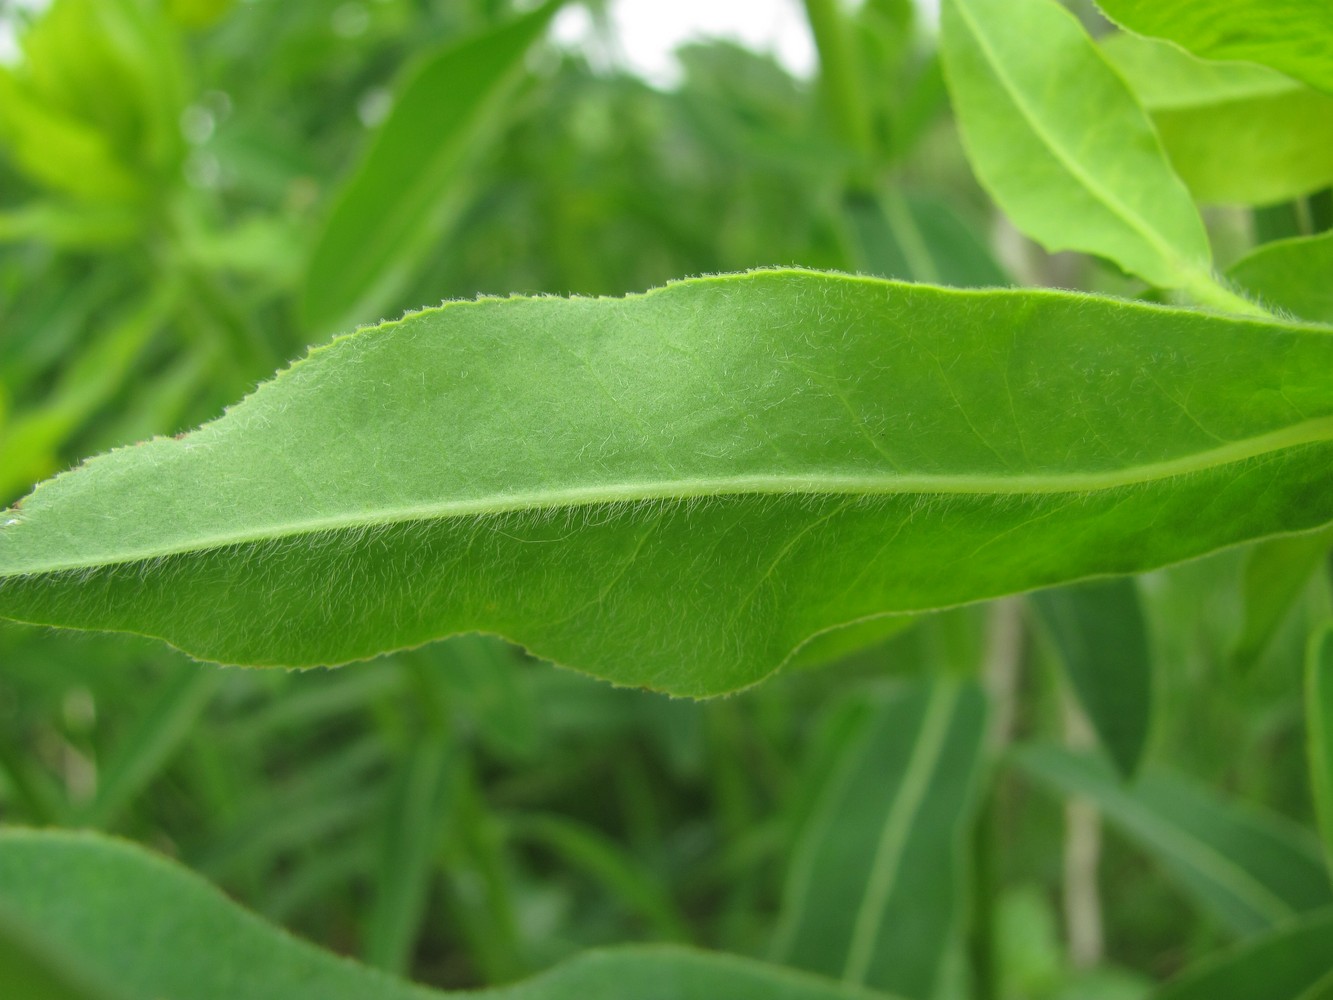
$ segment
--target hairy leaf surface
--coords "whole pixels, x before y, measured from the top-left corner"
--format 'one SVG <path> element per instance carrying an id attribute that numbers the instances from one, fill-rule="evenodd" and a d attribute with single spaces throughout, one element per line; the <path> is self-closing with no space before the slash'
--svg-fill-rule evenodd
<path id="1" fill-rule="evenodd" d="M 1201 57 L 1222 60 L 1241 60 L 1265 64 L 1323 90 L 1333 92 L 1333 6 L 1325 0 L 1097 0 L 1098 4 L 1111 19 L 1133 32 L 1167 39 Z"/>
<path id="2" fill-rule="evenodd" d="M 248 913 L 190 871 L 128 843 L 87 834 L 8 830 L 0 833 L 0 894 L 29 937 L 78 957 L 83 967 L 117 988 L 109 997 L 170 997 L 180 1000 L 440 1000 L 451 997 L 487 1000 L 694 1000 L 890 1000 L 887 996 L 741 958 L 676 947 L 635 947 L 586 953 L 551 971 L 512 986 L 476 992 L 442 992 L 415 985 L 323 951 Z M 104 993 L 65 993 L 72 1000 L 102 1000 Z"/>
<path id="3" fill-rule="evenodd" d="M 1258 322 L 1067 293 L 951 290 L 803 271 L 770 271 L 686 281 L 628 299 L 515 299 L 454 303 L 334 340 L 195 433 L 121 449 L 46 483 L 0 520 L 0 615 L 29 622 L 157 635 L 201 658 L 247 665 L 336 664 L 466 631 L 498 632 L 544 656 L 615 681 L 701 696 L 736 689 L 763 679 L 814 633 L 871 616 L 936 608 L 1093 575 L 1136 572 L 1266 534 L 1312 528 L 1333 519 L 1333 339 L 1324 328 Z"/>

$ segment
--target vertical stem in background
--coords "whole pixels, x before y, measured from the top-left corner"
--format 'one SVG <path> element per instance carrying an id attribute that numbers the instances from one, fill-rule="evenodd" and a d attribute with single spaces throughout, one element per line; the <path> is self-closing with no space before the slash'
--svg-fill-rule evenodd
<path id="1" fill-rule="evenodd" d="M 838 0 L 804 0 L 807 16 L 819 55 L 821 87 L 836 133 L 855 153 L 859 162 L 848 182 L 853 189 L 868 190 L 871 186 L 868 175 L 873 149 L 869 110 L 863 98 L 857 52 L 849 25 Z"/>
<path id="2" fill-rule="evenodd" d="M 1098 873 L 1101 850 L 1101 813 L 1091 801 L 1078 796 L 1067 799 L 1065 807 L 1065 832 L 1063 862 L 1063 902 L 1067 944 L 1071 964 L 1076 969 L 1088 969 L 1100 964 L 1104 954 L 1104 935 Z M 1065 742 L 1071 749 L 1082 750 L 1092 747 L 1097 739 L 1086 717 L 1066 692 L 1063 707 Z"/>
<path id="3" fill-rule="evenodd" d="M 1307 209 L 1312 231 L 1317 234 L 1333 229 L 1333 188 L 1325 188 L 1309 196 L 1306 201 Z"/>
<path id="4" fill-rule="evenodd" d="M 996 956 L 995 897 L 998 877 L 997 864 L 999 827 L 996 814 L 996 790 L 993 783 L 983 798 L 972 840 L 972 911 L 967 946 L 973 984 L 972 1000 L 999 1000 L 1000 987 Z M 1011 597 L 993 601 L 989 610 L 985 658 L 981 668 L 982 682 L 991 704 L 991 728 L 989 739 L 992 754 L 997 757 L 1012 739 L 1016 713 L 1016 701 L 1024 650 L 1023 608 L 1021 598 Z"/>

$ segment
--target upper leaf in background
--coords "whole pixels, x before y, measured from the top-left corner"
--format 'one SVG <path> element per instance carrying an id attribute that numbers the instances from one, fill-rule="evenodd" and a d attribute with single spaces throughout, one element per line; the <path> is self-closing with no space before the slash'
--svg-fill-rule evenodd
<path id="1" fill-rule="evenodd" d="M 1333 952 L 1333 910 L 1327 909 L 1290 923 L 1187 970 L 1154 995 L 1154 1000 L 1277 1000 L 1326 1000 L 1333 995 L 1333 969 L 1329 966 Z"/>
<path id="2" fill-rule="evenodd" d="M 1326 626 L 1311 637 L 1307 656 L 1305 693 L 1307 744 L 1312 791 L 1329 871 L 1333 874 L 1333 626 Z"/>
<path id="3" fill-rule="evenodd" d="M 1149 112 L 1173 167 L 1200 202 L 1263 205 L 1298 197 L 1333 182 L 1333 98 L 1265 67 L 1239 62 L 1212 62 L 1198 59 L 1168 43 L 1131 34 L 1117 34 L 1102 42 L 1102 51 L 1124 76 Z"/>
<path id="4" fill-rule="evenodd" d="M 815 809 L 802 831 L 787 874 L 783 911 L 772 958 L 781 963 L 888 990 L 916 1000 L 932 998 L 947 949 L 955 942 L 962 910 L 963 846 L 973 813 L 986 729 L 986 702 L 981 690 L 948 679 L 910 687 L 882 705 L 869 706 L 845 732 Z"/>
<path id="5" fill-rule="evenodd" d="M 1013 757 L 1022 770 L 1065 795 L 1088 797 L 1117 826 L 1159 862 L 1196 901 L 1238 935 L 1254 934 L 1280 925 L 1302 913 L 1333 905 L 1333 892 L 1316 845 L 1304 830 L 1277 816 L 1222 800 L 1206 789 L 1170 772 L 1148 770 L 1128 788 L 1100 761 L 1048 745 L 1034 744 L 1017 749 Z"/>
<path id="6" fill-rule="evenodd" d="M 1149 733 L 1152 699 L 1152 661 L 1136 582 L 1129 576 L 1040 591 L 1032 596 L 1032 603 L 1049 633 L 1076 696 L 1096 732 L 1123 777 L 1134 775 L 1145 750 Z"/>
<path id="7" fill-rule="evenodd" d="M 1230 268 L 1228 276 L 1268 306 L 1279 308 L 1303 319 L 1333 324 L 1333 231 L 1316 236 L 1295 238 L 1273 242 L 1259 247 Z"/>
<path id="8" fill-rule="evenodd" d="M 676 947 L 635 947 L 583 954 L 566 964 L 523 983 L 493 990 L 446 993 L 414 985 L 313 947 L 245 911 L 189 870 L 126 842 L 85 834 L 9 830 L 0 832 L 0 896 L 33 941 L 58 946 L 53 953 L 76 955 L 83 967 L 117 988 L 112 997 L 171 997 L 176 1000 L 460 1000 L 718 1000 L 893 1000 L 888 996 L 745 959 Z M 102 992 L 66 993 L 73 1000 L 102 1000 Z M 5 928 L 0 926 L 0 954 L 2 958 Z"/>
<path id="9" fill-rule="evenodd" d="M 514 299 L 455 303 L 333 341 L 197 432 L 122 449 L 45 483 L 0 521 L 0 615 L 22 621 L 157 635 L 203 658 L 253 665 L 335 664 L 469 630 L 502 634 L 544 656 L 617 682 L 699 696 L 739 689 L 768 676 L 811 634 L 871 616 L 946 606 L 1095 575 L 1136 572 L 1272 533 L 1313 528 L 1333 519 L 1333 340 L 1323 330 L 1056 292 L 962 291 L 795 270 L 693 279 L 628 299 Z"/>
<path id="10" fill-rule="evenodd" d="M 1124 28 L 1137 33 L 1166 39 L 1205 59 L 1252 61 L 1267 65 L 1325 91 L 1333 92 L 1333 6 L 1325 0 L 1096 0 L 1107 16 Z"/>
<path id="11" fill-rule="evenodd" d="M 386 121 L 378 128 L 361 163 L 334 198 L 333 207 L 313 250 L 301 294 L 300 309 L 303 327 L 315 337 L 345 331 L 362 322 L 376 319 L 423 267 L 423 262 L 469 194 L 471 181 L 464 169 L 474 154 L 503 124 L 507 102 L 523 75 L 523 56 L 543 32 L 563 0 L 549 0 L 535 10 L 484 33 L 450 44 L 424 61 L 402 88 Z"/>
<path id="12" fill-rule="evenodd" d="M 1019 228 L 1053 251 L 1072 249 L 1100 255 L 1158 287 L 1185 289 L 1200 301 L 1237 307 L 1211 277 L 1211 252 L 1203 223 L 1182 181 L 1173 173 L 1147 115 L 1073 15 L 1054 0 L 946 0 L 942 5 L 942 50 L 946 76 L 969 159 L 981 183 Z"/>

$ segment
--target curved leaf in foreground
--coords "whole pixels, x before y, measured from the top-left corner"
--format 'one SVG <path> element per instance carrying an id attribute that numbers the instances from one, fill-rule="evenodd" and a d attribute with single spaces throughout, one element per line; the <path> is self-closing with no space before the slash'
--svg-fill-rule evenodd
<path id="1" fill-rule="evenodd" d="M 24 933 L 42 942 L 58 942 L 62 953 L 79 956 L 82 966 L 117 987 L 116 996 L 169 997 L 180 1000 L 445 1000 L 450 997 L 483 1000 L 705 1000 L 889 1000 L 888 996 L 745 959 L 676 947 L 633 947 L 586 953 L 549 972 L 514 986 L 479 992 L 445 993 L 415 985 L 317 949 L 248 913 L 190 871 L 131 844 L 96 835 L 10 830 L 0 833 L 0 894 L 12 914 L 24 920 Z"/>
<path id="2" fill-rule="evenodd" d="M 339 663 L 465 631 L 498 632 L 549 658 L 619 682 L 705 696 L 759 681 L 816 632 L 874 616 L 935 608 L 1094 575 L 1141 571 L 1263 535 L 1311 528 L 1333 520 L 1333 339 L 1326 328 L 1246 320 L 1066 293 L 953 290 L 789 269 L 691 280 L 627 299 L 512 299 L 454 303 L 334 340 L 195 433 L 119 450 L 45 483 L 0 521 L 0 615 L 28 622 L 157 635 L 199 657 L 232 663 L 294 666 Z"/>

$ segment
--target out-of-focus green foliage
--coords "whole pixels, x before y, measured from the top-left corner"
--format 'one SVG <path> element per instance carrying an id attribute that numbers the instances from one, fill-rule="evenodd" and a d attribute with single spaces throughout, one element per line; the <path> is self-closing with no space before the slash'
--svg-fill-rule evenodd
<path id="1" fill-rule="evenodd" d="M 227 976 L 249 975 L 292 997 L 286 975 L 328 975 L 320 996 L 502 987 L 501 998 L 870 997 L 876 993 L 791 970 L 792 964 L 940 1000 L 1123 1000 L 1268 995 L 1313 1000 L 1328 989 L 1328 883 L 1314 832 L 1328 805 L 1325 686 L 1307 651 L 1333 613 L 1323 534 L 1276 538 L 1139 577 L 1147 648 L 1118 649 L 1115 600 L 1081 609 L 1086 657 L 1069 671 L 1016 602 L 862 621 L 816 636 L 766 684 L 714 702 L 677 701 L 552 668 L 488 635 L 466 635 L 337 671 L 255 672 L 201 666 L 151 640 L 0 626 L 0 821 L 113 833 L 141 845 L 57 832 L 0 834 L 0 995 L 252 995 Z M 1059 363 L 1013 407 L 1045 411 L 1068 443 L 1114 439 L 1132 466 L 1140 398 L 1160 398 L 1192 441 L 1218 427 L 1195 423 L 1210 371 L 1228 364 L 1252 380 L 1249 404 L 1301 420 L 1328 398 L 1282 398 L 1297 380 L 1326 378 L 1326 365 L 1284 366 L 1285 346 L 1319 342 L 1330 312 L 1327 100 L 1330 60 L 1323 2 L 1104 2 L 1109 16 L 1221 63 L 1174 55 L 1137 68 L 1124 53 L 1161 47 L 1111 38 L 1087 3 L 1068 18 L 1052 0 L 945 2 L 943 39 L 908 0 L 807 3 L 825 69 L 810 80 L 731 42 L 698 40 L 680 51 L 681 82 L 654 88 L 619 63 L 610 5 L 569 0 L 561 17 L 588 15 L 593 38 L 577 51 L 540 33 L 549 9 L 505 0 L 351 0 L 329 5 L 256 0 L 58 0 L 0 9 L 20 48 L 0 73 L 0 508 L 83 457 L 209 422 L 324 334 L 477 294 L 624 296 L 691 275 L 793 265 L 964 287 L 1045 285 L 1275 314 L 1263 346 L 1246 324 L 1075 296 L 1015 293 L 1014 330 L 1032 303 L 1061 300 L 1078 316 L 1034 365 L 1106 341 L 1114 316 L 1180 316 L 1209 334 L 1187 361 L 1200 382 L 1159 383 L 1181 359 L 1168 330 L 1157 331 L 1112 406 L 1085 365 Z M 1271 468 L 1250 463 L 1243 480 L 1181 500 L 1182 524 L 1226 524 L 1219 503 L 1271 525 L 1315 524 L 1318 503 L 1277 505 Z M 965 413 L 986 428 L 1012 418 L 999 366 L 979 358 Z M 245 908 L 330 950 L 427 984 L 418 988 L 306 948 L 227 903 L 181 866 L 215 883 Z M 1139 567 L 1123 508 L 1110 514 L 1096 559 Z M 933 547 L 916 562 L 953 587 L 997 570 L 983 548 L 960 577 Z M 756 338 L 736 399 L 761 393 L 779 355 Z M 775 543 L 754 529 L 707 562 L 732 569 Z M 463 419 L 521 411 L 531 383 L 518 379 Z M 1102 403 L 1094 420 L 1062 405 L 1051 383 L 1082 385 Z M 937 318 L 926 346 L 944 361 L 968 328 Z M 340 587 L 360 607 L 384 600 L 372 579 L 348 576 Z M 718 418 L 690 388 L 663 392 L 702 422 Z M 329 410 L 349 414 L 377 397 L 331 388 Z M 464 81 L 449 57 L 482 50 L 495 57 Z M 121 503 L 87 537 L 100 545 L 123 531 Z M 936 428 L 940 410 L 913 408 L 913 435 Z M 817 578 L 793 572 L 786 584 L 834 600 Z M 1034 572 L 1038 552 L 1015 543 L 1010 567 Z M 915 532 L 938 508 L 923 497 L 904 525 Z M 864 357 L 892 368 L 902 359 L 882 343 Z M 197 480 L 196 507 L 217 507 L 220 494 Z M 1097 256 L 1046 255 L 1025 237 Z M 962 553 L 979 547 L 957 532 L 935 535 Z M 216 945 L 244 938 L 251 963 Z M 311 436 L 312 461 L 340 443 Z M 792 435 L 829 447 L 814 423 Z M 856 559 L 892 542 L 868 535 Z M 874 379 L 849 368 L 847 392 Z"/>

